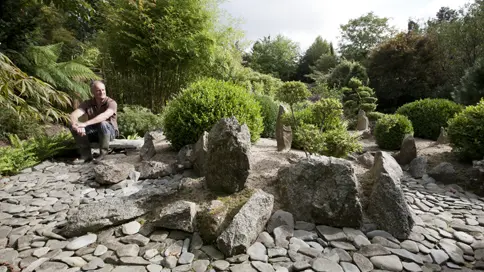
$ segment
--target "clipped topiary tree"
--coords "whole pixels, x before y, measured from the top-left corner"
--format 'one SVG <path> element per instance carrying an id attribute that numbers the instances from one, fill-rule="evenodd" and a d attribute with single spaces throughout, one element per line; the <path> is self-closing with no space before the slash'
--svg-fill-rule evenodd
<path id="1" fill-rule="evenodd" d="M 247 124 L 250 131 L 252 143 L 258 140 L 263 129 L 263 120 L 261 116 L 261 110 L 260 106 L 251 94 L 246 91 L 243 87 L 230 83 L 209 78 L 204 79 L 192 84 L 184 90 L 168 103 L 163 114 L 163 127 L 164 133 L 174 148 L 179 149 L 185 145 L 195 143 L 204 131 L 209 131 L 220 119 L 228 117 L 235 116 L 240 124 Z"/>
<path id="2" fill-rule="evenodd" d="M 273 99 L 269 96 L 265 95 L 255 94 L 254 96 L 257 101 L 261 107 L 261 112 L 263 120 L 264 129 L 261 136 L 267 138 L 275 138 L 275 131 L 277 118 L 279 109 L 278 106 Z"/>
<path id="3" fill-rule="evenodd" d="M 364 85 L 368 85 L 369 81 L 367 72 L 365 67 L 361 64 L 359 62 L 344 60 L 335 67 L 327 77 L 327 82 L 330 87 L 340 88 L 348 85 L 349 81 L 353 78 L 359 79 Z"/>
<path id="4" fill-rule="evenodd" d="M 426 98 L 428 99 L 419 100 L 403 105 L 395 113 L 406 116 L 412 123 L 416 137 L 427 139 L 435 140 L 439 137 L 441 127 L 446 127 L 449 120 L 455 116 L 455 114 L 461 111 L 462 107 L 454 102 L 444 99 L 434 99 Z"/>
<path id="5" fill-rule="evenodd" d="M 376 123 L 374 132 L 375 136 L 376 142 L 380 148 L 390 150 L 395 150 L 400 149 L 402 142 L 406 134 L 413 134 L 413 129 L 412 124 L 409 119 L 405 116 L 397 114 L 392 115 L 385 115 L 380 118 Z"/>
<path id="6" fill-rule="evenodd" d="M 344 106 L 345 112 L 348 117 L 352 118 L 356 116 L 360 110 L 364 110 L 367 113 L 373 112 L 377 106 L 377 99 L 374 92 L 370 87 L 364 86 L 362 82 L 357 78 L 351 78 L 348 83 L 348 87 L 342 87 L 342 93 L 344 94 L 343 99 Z"/>
<path id="7" fill-rule="evenodd" d="M 293 126 L 297 128 L 297 121 L 294 114 L 294 105 L 307 99 L 311 94 L 305 84 L 301 82 L 297 81 L 290 81 L 292 82 L 287 82 L 283 84 L 277 93 L 277 99 L 286 103 L 290 105 L 291 112 L 293 119 Z"/>
<path id="8" fill-rule="evenodd" d="M 463 160 L 471 161 L 472 160 L 482 160 L 484 156 L 484 99 L 482 99 L 476 106 L 469 106 L 449 121 L 448 134 L 454 152 L 458 154 Z"/>

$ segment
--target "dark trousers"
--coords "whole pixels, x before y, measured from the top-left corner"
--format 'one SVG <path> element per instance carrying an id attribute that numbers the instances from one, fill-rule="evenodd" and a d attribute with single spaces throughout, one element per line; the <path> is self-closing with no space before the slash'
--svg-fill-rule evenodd
<path id="1" fill-rule="evenodd" d="M 81 157 L 84 159 L 92 157 L 90 143 L 98 143 L 101 150 L 101 152 L 109 149 L 109 142 L 116 137 L 116 132 L 112 124 L 104 120 L 103 122 L 85 127 L 86 136 L 80 136 L 77 132 L 71 129 L 71 132 L 75 140 L 80 152 Z"/>

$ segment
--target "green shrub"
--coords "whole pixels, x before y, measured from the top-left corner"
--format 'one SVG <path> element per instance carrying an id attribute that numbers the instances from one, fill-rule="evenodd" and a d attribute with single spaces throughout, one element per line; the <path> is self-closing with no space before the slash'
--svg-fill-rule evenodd
<path id="1" fill-rule="evenodd" d="M 484 156 L 484 99 L 481 99 L 481 102 L 474 106 L 469 106 L 449 121 L 448 134 L 454 152 L 456 152 L 463 160 L 481 160 Z"/>
<path id="2" fill-rule="evenodd" d="M 279 108 L 275 101 L 269 96 L 265 95 L 255 94 L 254 96 L 257 101 L 261 107 L 261 114 L 263 119 L 263 123 L 264 129 L 261 136 L 267 138 L 274 138 L 275 136 L 276 123 L 278 114 Z"/>
<path id="3" fill-rule="evenodd" d="M 350 153 L 354 152 L 361 151 L 361 144 L 359 144 L 357 137 L 353 136 L 343 127 L 322 132 L 318 127 L 310 124 L 302 124 L 295 133 L 295 137 L 298 139 L 302 149 L 309 153 L 318 154 L 328 156 L 344 158 Z"/>
<path id="4" fill-rule="evenodd" d="M 367 113 L 366 116 L 368 117 L 369 121 L 375 121 L 375 122 L 379 120 L 379 119 L 385 115 L 384 113 L 378 112 L 369 112 L 371 113 Z"/>
<path id="5" fill-rule="evenodd" d="M 161 115 L 153 114 L 149 109 L 136 105 L 126 105 L 118 114 L 118 124 L 120 136 L 124 138 L 129 138 L 134 135 L 137 135 L 143 137 L 145 133 L 151 131 L 156 130 L 161 128 L 162 124 L 162 120 Z"/>
<path id="6" fill-rule="evenodd" d="M 16 135 L 9 135 L 10 146 L 0 148 L 0 175 L 13 175 L 26 168 L 31 167 L 47 159 L 50 159 L 75 149 L 75 142 L 70 132 L 63 132 L 53 136 L 40 136 L 32 138 L 28 140 L 22 140 Z"/>
<path id="7" fill-rule="evenodd" d="M 360 80 L 364 85 L 368 85 L 368 77 L 366 69 L 363 65 L 358 62 L 345 60 L 340 63 L 328 74 L 327 78 L 327 82 L 330 87 L 340 88 L 347 86 L 351 78 L 356 78 Z"/>
<path id="8" fill-rule="evenodd" d="M 312 115 L 311 122 L 305 122 L 308 123 L 313 123 L 317 125 L 322 132 L 341 128 L 344 125 L 341 119 L 343 115 L 343 107 L 340 101 L 333 98 L 327 99 L 322 99 L 311 106 Z"/>
<path id="9" fill-rule="evenodd" d="M 448 120 L 449 120 L 462 110 L 461 106 L 451 101 L 444 99 L 431 99 L 429 98 L 416 101 L 403 105 L 395 113 L 407 116 L 412 123 L 415 133 L 415 137 L 418 137 L 426 139 L 436 140 L 439 136 L 441 127 L 447 127 Z"/>
<path id="10" fill-rule="evenodd" d="M 375 128 L 375 134 L 376 142 L 380 148 L 390 150 L 396 150 L 400 148 L 405 135 L 413 133 L 413 129 L 412 124 L 406 116 L 397 114 L 393 115 L 385 115 L 380 118 L 377 122 Z"/>
<path id="11" fill-rule="evenodd" d="M 163 114 L 163 127 L 165 135 L 175 149 L 179 149 L 185 145 L 195 143 L 204 131 L 209 131 L 220 119 L 228 117 L 235 116 L 240 124 L 246 123 L 251 132 L 251 139 L 253 142 L 259 139 L 260 135 L 263 130 L 263 124 L 260 105 L 257 102 L 244 88 L 228 82 L 224 82 L 209 78 L 194 83 L 184 90 L 168 103 Z"/>

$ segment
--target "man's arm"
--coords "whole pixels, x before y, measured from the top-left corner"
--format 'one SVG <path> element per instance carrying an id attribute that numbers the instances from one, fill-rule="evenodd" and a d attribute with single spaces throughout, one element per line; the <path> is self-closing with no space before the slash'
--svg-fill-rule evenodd
<path id="1" fill-rule="evenodd" d="M 81 116 L 85 114 L 85 112 L 82 108 L 78 108 L 70 114 L 70 122 L 72 127 L 75 128 L 76 128 L 78 124 L 78 120 Z"/>
<path id="2" fill-rule="evenodd" d="M 96 124 L 105 121 L 112 116 L 115 112 L 113 109 L 109 108 L 107 110 L 102 113 L 91 119 L 81 124 L 78 124 L 82 127 L 83 127 Z"/>

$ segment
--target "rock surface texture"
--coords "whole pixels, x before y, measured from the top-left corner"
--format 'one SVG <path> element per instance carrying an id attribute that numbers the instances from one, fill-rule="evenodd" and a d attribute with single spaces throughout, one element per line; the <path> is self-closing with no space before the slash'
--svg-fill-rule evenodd
<path id="1" fill-rule="evenodd" d="M 250 138 L 250 133 L 246 124 L 240 125 L 235 117 L 221 119 L 213 128 L 208 135 L 208 150 L 206 156 L 205 174 L 207 186 L 212 190 L 221 192 L 230 193 L 241 191 L 245 186 L 250 168 L 250 149 L 251 145 Z"/>
<path id="2" fill-rule="evenodd" d="M 116 272 L 247 271 L 356 271 L 364 272 L 375 271 L 484 271 L 484 198 L 466 191 L 455 184 L 446 184 L 425 174 L 419 179 L 406 173 L 400 177 L 399 186 L 409 210 L 414 216 L 414 225 L 405 239 L 400 239 L 376 225 L 364 222 L 361 229 L 317 224 L 297 218 L 299 212 L 272 207 L 272 195 L 259 191 L 237 213 L 235 222 L 220 239 L 226 247 L 221 251 L 213 244 L 204 242 L 196 229 L 194 233 L 158 227 L 138 219 L 139 215 L 158 206 L 179 189 L 181 178 L 175 176 L 118 183 L 110 186 L 100 186 L 95 180 L 93 165 L 68 165 L 61 163 L 44 162 L 17 175 L 0 179 L 0 271 L 8 271 L 3 263 L 9 264 L 15 271 L 48 272 L 54 271 L 71 272 L 77 271 Z M 397 168 L 390 172 L 392 162 L 384 162 L 385 154 L 375 155 L 375 164 L 379 165 L 379 173 L 383 180 L 374 180 L 374 185 L 386 192 L 395 192 L 397 187 L 391 173 L 399 173 Z M 181 221 L 191 220 L 191 204 L 183 203 L 170 209 L 173 215 L 180 211 Z M 326 163 L 343 172 L 347 164 L 330 160 Z M 389 200 L 391 194 L 379 196 L 375 187 L 375 197 Z M 212 208 L 217 209 L 224 206 L 214 202 Z M 392 205 L 401 204 L 400 200 L 392 200 Z M 299 165 L 294 169 L 307 169 Z M 237 248 L 243 248 L 239 255 Z"/>
<path id="3" fill-rule="evenodd" d="M 316 157 L 309 160 L 303 160 L 286 168 L 280 170 L 278 174 L 282 199 L 286 201 L 291 213 L 299 220 L 314 222 L 320 224 L 330 224 L 336 226 L 348 226 L 359 227 L 362 221 L 362 209 L 359 198 L 358 189 L 358 183 L 352 166 L 348 161 L 330 157 Z"/>

